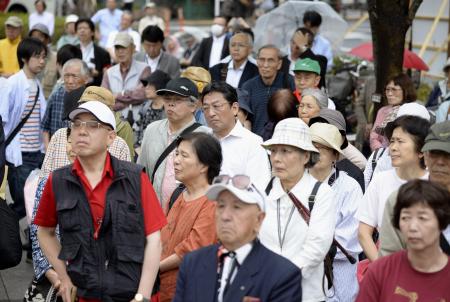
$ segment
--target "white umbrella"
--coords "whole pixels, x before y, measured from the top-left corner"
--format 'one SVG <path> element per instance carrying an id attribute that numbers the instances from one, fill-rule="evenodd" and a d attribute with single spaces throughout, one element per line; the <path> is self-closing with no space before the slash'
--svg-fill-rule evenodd
<path id="1" fill-rule="evenodd" d="M 320 34 L 329 40 L 335 50 L 339 48 L 348 27 L 347 22 L 330 6 L 326 2 L 310 1 L 287 1 L 267 14 L 261 16 L 257 19 L 254 30 L 255 38 L 255 50 L 266 44 L 274 44 L 281 49 L 286 50 L 289 46 L 290 40 L 296 28 L 303 26 L 303 16 L 306 11 L 313 10 L 319 13 L 322 17 L 322 23 L 320 27 Z"/>

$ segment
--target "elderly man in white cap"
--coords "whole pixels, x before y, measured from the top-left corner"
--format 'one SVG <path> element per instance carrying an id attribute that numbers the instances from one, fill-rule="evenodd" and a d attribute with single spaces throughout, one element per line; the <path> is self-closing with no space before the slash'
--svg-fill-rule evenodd
<path id="1" fill-rule="evenodd" d="M 61 282 L 58 290 L 64 301 L 70 301 L 75 294 L 81 301 L 149 301 L 159 266 L 161 249 L 160 229 L 167 223 L 151 184 L 142 167 L 135 164 L 119 160 L 109 154 L 107 149 L 116 136 L 116 124 L 113 112 L 103 103 L 96 101 L 90 101 L 81 105 L 69 114 L 73 150 L 77 155 L 74 163 L 51 173 L 45 186 L 34 223 L 39 226 L 38 237 L 41 248 L 58 275 Z M 56 239 L 55 228 L 59 225 L 61 243 Z"/>
<path id="2" fill-rule="evenodd" d="M 110 90 L 113 94 L 116 101 L 114 110 L 122 110 L 122 116 L 127 118 L 132 126 L 139 118 L 139 111 L 142 107 L 142 103 L 146 100 L 145 93 L 145 88 L 140 81 L 140 79 L 148 77 L 151 72 L 150 68 L 145 63 L 136 61 L 133 57 L 135 47 L 132 36 L 125 32 L 120 32 L 115 36 L 114 43 L 114 48 L 117 64 L 109 68 L 104 74 L 101 86 Z M 128 115 L 131 110 L 132 114 Z"/>
<path id="3" fill-rule="evenodd" d="M 185 256 L 178 274 L 175 302 L 238 301 L 301 301 L 301 272 L 292 263 L 267 249 L 257 238 L 258 233 L 265 216 L 266 202 L 266 195 L 257 188 L 246 175 L 237 175 L 233 177 L 226 175 L 221 175 L 215 178 L 207 193 L 208 199 L 217 201 L 215 218 L 217 234 L 221 243 L 203 248 Z"/>
<path id="4" fill-rule="evenodd" d="M 64 26 L 65 30 L 65 34 L 61 36 L 59 40 L 57 42 L 57 50 L 58 50 L 65 45 L 69 44 L 72 45 L 76 45 L 80 44 L 79 38 L 78 37 L 76 33 L 75 25 L 79 18 L 78 16 L 74 14 L 70 14 L 65 18 L 65 22 Z"/>

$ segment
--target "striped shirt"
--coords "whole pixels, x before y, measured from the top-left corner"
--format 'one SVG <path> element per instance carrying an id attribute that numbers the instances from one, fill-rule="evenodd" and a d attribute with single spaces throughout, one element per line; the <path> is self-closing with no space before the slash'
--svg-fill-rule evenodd
<path id="1" fill-rule="evenodd" d="M 38 101 L 35 106 L 31 114 L 20 131 L 20 140 L 21 148 L 22 152 L 34 152 L 39 151 L 41 146 L 40 135 L 40 102 Z M 38 89 L 36 80 L 33 79 L 29 79 L 30 88 L 28 100 L 24 110 L 21 119 L 25 118 L 32 108 L 35 101 L 36 94 Z"/>

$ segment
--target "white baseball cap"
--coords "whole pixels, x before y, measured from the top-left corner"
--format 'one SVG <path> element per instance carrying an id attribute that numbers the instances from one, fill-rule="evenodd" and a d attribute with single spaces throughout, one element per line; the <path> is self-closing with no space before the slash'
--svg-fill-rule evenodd
<path id="1" fill-rule="evenodd" d="M 265 212 L 265 206 L 267 197 L 265 193 L 258 190 L 254 184 L 250 183 L 245 189 L 241 189 L 233 185 L 233 181 L 231 180 L 225 183 L 219 183 L 211 185 L 205 195 L 211 200 L 216 201 L 221 192 L 228 190 L 234 195 L 241 201 L 248 204 L 254 204 L 258 205 L 261 211 Z"/>
<path id="2" fill-rule="evenodd" d="M 71 23 L 75 23 L 77 22 L 79 18 L 78 16 L 74 14 L 71 14 L 67 16 L 65 20 L 65 24 Z"/>
<path id="3" fill-rule="evenodd" d="M 72 120 L 79 114 L 84 113 L 90 113 L 96 117 L 99 121 L 112 127 L 115 132 L 116 126 L 115 118 L 114 114 L 108 106 L 98 101 L 89 101 L 82 104 L 72 111 L 69 115 L 69 119 Z"/>
<path id="4" fill-rule="evenodd" d="M 428 120 L 426 121 L 430 121 L 430 115 L 427 109 L 423 105 L 413 102 L 411 103 L 406 103 L 400 106 L 397 112 L 396 118 L 403 116 L 408 115 L 416 116 Z"/>

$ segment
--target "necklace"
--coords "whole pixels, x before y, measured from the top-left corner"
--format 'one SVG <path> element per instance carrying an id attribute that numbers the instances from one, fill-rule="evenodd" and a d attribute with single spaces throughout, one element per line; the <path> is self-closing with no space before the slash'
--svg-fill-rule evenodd
<path id="1" fill-rule="evenodd" d="M 285 239 L 286 234 L 288 226 L 291 220 L 294 210 L 294 205 L 292 205 L 289 216 L 284 229 L 284 230 L 282 235 L 281 220 L 280 199 L 277 199 L 277 214 L 278 234 L 278 239 L 280 247 L 281 252 L 282 250 Z"/>

